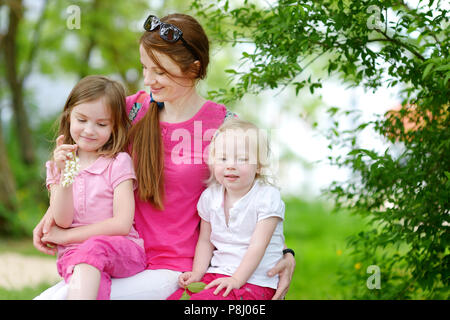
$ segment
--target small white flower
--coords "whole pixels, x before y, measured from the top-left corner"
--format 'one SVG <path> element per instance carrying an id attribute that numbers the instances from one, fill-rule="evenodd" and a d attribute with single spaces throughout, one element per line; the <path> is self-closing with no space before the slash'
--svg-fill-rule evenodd
<path id="1" fill-rule="evenodd" d="M 61 183 L 64 187 L 68 186 L 72 184 L 80 168 L 79 159 L 80 158 L 76 157 L 75 153 L 70 153 L 70 156 L 68 155 L 71 159 L 72 160 L 66 160 L 65 163 L 65 168 L 63 172 L 63 178 Z"/>

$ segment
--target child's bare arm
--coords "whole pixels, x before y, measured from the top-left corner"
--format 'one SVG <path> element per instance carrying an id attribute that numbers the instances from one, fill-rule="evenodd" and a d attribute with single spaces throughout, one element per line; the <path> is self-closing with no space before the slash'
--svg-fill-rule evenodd
<path id="1" fill-rule="evenodd" d="M 64 187 L 58 184 L 53 184 L 50 188 L 50 208 L 55 222 L 59 227 L 64 228 L 69 228 L 73 221 L 73 198 L 72 185 Z"/>
<path id="2" fill-rule="evenodd" d="M 73 198 L 72 185 L 63 186 L 60 183 L 56 184 L 52 184 L 50 188 L 50 205 L 54 220 L 57 225 L 62 228 L 69 228 L 73 221 Z M 77 149 L 77 145 L 63 144 L 64 136 L 60 135 L 56 140 L 56 147 L 53 153 L 53 158 L 54 164 L 59 172 L 63 172 L 65 167 L 66 160 L 70 159 L 72 153 Z"/>
<path id="3" fill-rule="evenodd" d="M 195 252 L 194 260 L 193 265 L 193 272 L 197 273 L 203 276 L 206 271 L 209 267 L 213 252 L 215 248 L 210 239 L 211 231 L 211 227 L 210 223 L 202 219 L 201 220 L 200 233 Z"/>
<path id="4" fill-rule="evenodd" d="M 281 219 L 277 217 L 269 217 L 258 222 L 254 231 L 247 251 L 244 257 L 239 266 L 235 272 L 232 277 L 236 279 L 240 285 L 240 286 L 244 285 L 254 272 L 261 261 L 265 253 L 265 251 L 271 239 L 276 227 L 278 223 Z"/>
<path id="5" fill-rule="evenodd" d="M 210 240 L 211 228 L 210 223 L 202 219 L 201 220 L 200 233 L 198 241 L 196 247 L 194 259 L 193 264 L 193 268 L 191 272 L 185 272 L 179 276 L 179 285 L 183 288 L 190 284 L 190 283 L 200 281 L 208 268 L 212 257 L 213 252 L 215 248 Z"/>
<path id="6" fill-rule="evenodd" d="M 113 217 L 100 222 L 68 229 L 52 228 L 48 235 L 44 236 L 42 240 L 59 244 L 79 243 L 84 241 L 93 236 L 102 235 L 117 236 L 121 235 L 123 236 L 128 235 L 132 226 L 134 217 L 134 211 L 135 207 L 133 189 L 133 181 L 130 179 L 122 182 L 114 189 L 113 212 Z"/>

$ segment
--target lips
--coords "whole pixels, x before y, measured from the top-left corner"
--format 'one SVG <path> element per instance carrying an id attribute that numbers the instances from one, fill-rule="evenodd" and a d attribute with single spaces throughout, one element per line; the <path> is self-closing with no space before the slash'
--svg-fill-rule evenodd
<path id="1" fill-rule="evenodd" d="M 151 92 L 154 94 L 156 94 L 160 92 L 163 88 L 163 87 L 159 88 L 151 88 Z"/>
<path id="2" fill-rule="evenodd" d="M 80 137 L 88 141 L 94 141 L 97 139 L 85 137 Z"/>

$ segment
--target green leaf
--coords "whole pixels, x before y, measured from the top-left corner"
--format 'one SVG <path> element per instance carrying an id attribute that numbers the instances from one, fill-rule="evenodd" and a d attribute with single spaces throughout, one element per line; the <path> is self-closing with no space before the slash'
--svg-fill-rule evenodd
<path id="1" fill-rule="evenodd" d="M 186 290 L 185 290 L 182 295 L 180 299 L 178 300 L 190 300 L 190 297 Z"/>
<path id="2" fill-rule="evenodd" d="M 429 73 L 430 73 L 431 69 L 434 65 L 433 63 L 429 63 L 426 67 L 422 76 L 422 80 L 426 78 Z"/>
<path id="3" fill-rule="evenodd" d="M 205 288 L 206 284 L 202 282 L 193 282 L 187 286 L 187 289 L 193 293 L 197 293 L 201 291 Z"/>
<path id="4" fill-rule="evenodd" d="M 227 73 L 234 74 L 238 74 L 238 72 L 233 69 L 226 69 L 225 72 Z"/>

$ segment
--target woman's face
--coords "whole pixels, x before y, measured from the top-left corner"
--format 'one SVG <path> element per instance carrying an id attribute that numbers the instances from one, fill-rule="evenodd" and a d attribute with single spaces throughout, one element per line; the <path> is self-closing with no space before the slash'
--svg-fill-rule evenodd
<path id="1" fill-rule="evenodd" d="M 184 76 L 178 65 L 167 55 L 154 51 L 154 54 L 160 63 L 167 71 L 166 72 L 158 67 L 148 55 L 144 47 L 140 44 L 140 59 L 143 67 L 144 83 L 145 86 L 149 86 L 154 100 L 161 102 L 170 102 L 186 95 L 194 86 L 194 81 Z"/>

